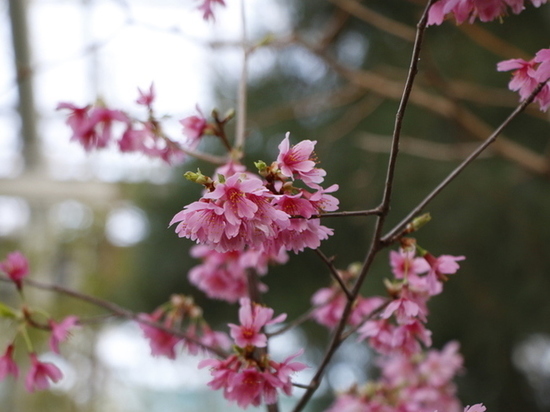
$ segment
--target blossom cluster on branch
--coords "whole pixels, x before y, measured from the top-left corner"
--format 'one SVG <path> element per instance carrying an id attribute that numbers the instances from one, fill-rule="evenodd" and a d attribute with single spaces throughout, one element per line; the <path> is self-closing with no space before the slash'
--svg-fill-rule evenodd
<path id="1" fill-rule="evenodd" d="M 310 319 L 330 329 L 332 337 L 322 361 L 309 385 L 300 384 L 306 391 L 301 401 L 306 402 L 318 386 L 326 367 L 342 341 L 353 335 L 376 352 L 379 377 L 363 384 L 356 384 L 337 396 L 327 412 L 375 411 L 380 412 L 485 412 L 482 403 L 462 408 L 453 379 L 464 370 L 458 342 L 449 342 L 440 350 L 432 349 L 431 332 L 428 328 L 428 301 L 442 292 L 444 283 L 457 271 L 464 256 L 441 255 L 436 257 L 416 244 L 416 240 L 405 236 L 420 229 L 427 219 L 413 217 L 422 207 L 414 209 L 409 218 L 383 239 L 381 229 L 389 211 L 400 128 L 398 115 L 383 198 L 380 206 L 367 215 L 377 219 L 371 245 L 363 264 L 352 264 L 345 270 L 336 269 L 333 258 L 326 258 L 318 249 L 322 241 L 333 235 L 333 230 L 321 223 L 323 216 L 338 209 L 339 200 L 331 194 L 338 190 L 338 185 L 323 187 L 326 171 L 320 167 L 314 151 L 317 141 L 303 140 L 292 146 L 288 132 L 279 145 L 276 160 L 270 163 L 258 160 L 252 173 L 241 161 L 244 156 L 245 117 L 240 117 L 234 144 L 230 142 L 225 127 L 234 117 L 233 110 L 221 117 L 215 109 L 208 119 L 197 106 L 197 114 L 180 120 L 185 138 L 182 142 L 167 136 L 153 106 L 156 95 L 152 83 L 147 91 L 140 90 L 136 103 L 146 110 L 146 117 L 138 119 L 121 110 L 110 108 L 102 101 L 83 106 L 63 101 L 57 108 L 67 112 L 66 122 L 72 132 L 71 140 L 78 142 L 87 151 L 115 146 L 122 152 L 138 152 L 174 165 L 189 156 L 208 159 L 219 166 L 211 177 L 198 172 L 187 172 L 184 177 L 204 187 L 199 199 L 185 206 L 169 221 L 178 236 L 196 242 L 190 253 L 201 262 L 188 273 L 189 281 L 211 298 L 239 304 L 239 324 L 227 323 L 229 333 L 213 330 L 192 297 L 175 294 L 151 313 L 136 314 L 119 310 L 112 313 L 137 321 L 150 346 L 152 355 L 174 359 L 180 350 L 205 357 L 198 366 L 209 370 L 212 379 L 207 385 L 214 390 L 221 390 L 225 398 L 241 407 L 277 404 L 280 395 L 292 395 L 295 375 L 309 366 L 295 359 L 305 352 L 301 349 L 280 362 L 272 358 L 268 348 L 269 334 L 265 329 L 277 324 L 280 328 L 271 335 L 279 334 Z M 12 252 L 0 264 L 0 270 L 20 295 L 21 307 L 16 309 L 0 303 L 0 315 L 17 323 L 17 331 L 0 358 L 0 381 L 11 375 L 17 379 L 20 371 L 13 354 L 23 340 L 31 363 L 24 383 L 28 391 L 45 389 L 62 378 L 62 371 L 53 364 L 39 360 L 28 332 L 31 327 L 48 332 L 50 350 L 59 355 L 59 346 L 82 321 L 71 315 L 58 322 L 46 313 L 27 304 L 24 293 L 29 266 L 26 258 L 21 252 Z M 308 315 L 284 325 L 286 314 L 275 316 L 274 310 L 260 303 L 260 295 L 269 289 L 258 277 L 267 275 L 269 265 L 287 263 L 290 251 L 298 253 L 313 248 L 327 264 L 333 278 L 332 284 L 321 288 L 313 294 Z M 399 115 L 403 115 L 414 80 L 422 36 L 427 25 L 439 25 L 449 16 L 459 23 L 494 20 L 511 12 L 517 14 L 525 8 L 526 0 L 440 0 L 429 2 L 418 27 L 411 68 Z M 522 103 L 511 119 L 534 99 L 545 112 L 550 106 L 550 49 L 541 49 L 532 60 L 514 59 L 499 62 L 498 71 L 513 71 L 509 89 L 519 92 Z M 362 293 L 362 286 L 375 254 L 399 241 L 400 248 L 390 252 L 390 268 L 394 278 L 385 280 L 387 296 L 367 296 Z M 204 136 L 216 137 L 227 151 L 226 157 L 214 158 L 195 150 Z M 197 6 L 205 20 L 214 20 L 214 7 L 225 6 L 224 0 L 201 0 Z M 243 86 L 239 108 L 246 107 Z M 529 0 L 537 8 L 547 0 Z M 488 138 L 482 150 L 495 140 L 496 135 Z M 468 164 L 469 160 L 454 171 L 458 174 Z M 252 50 L 245 50 L 245 59 Z"/>

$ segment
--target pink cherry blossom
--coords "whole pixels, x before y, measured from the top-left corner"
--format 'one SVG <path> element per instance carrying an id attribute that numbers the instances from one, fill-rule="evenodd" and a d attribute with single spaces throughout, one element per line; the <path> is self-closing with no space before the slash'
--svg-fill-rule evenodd
<path id="1" fill-rule="evenodd" d="M 15 378 L 17 378 L 19 374 L 18 366 L 17 365 L 13 358 L 14 345 L 10 344 L 7 348 L 4 354 L 0 359 L 0 381 L 4 380 L 7 376 L 11 374 Z"/>
<path id="2" fill-rule="evenodd" d="M 398 324 L 405 324 L 414 318 L 419 317 L 421 320 L 426 321 L 426 318 L 419 305 L 415 302 L 411 300 L 406 298 L 405 296 L 401 296 L 401 297 L 390 302 L 380 316 L 382 319 L 387 319 L 393 315 L 395 315 Z"/>
<path id="3" fill-rule="evenodd" d="M 247 194 L 252 193 L 258 195 L 267 192 L 261 180 L 257 178 L 246 178 L 246 176 L 235 174 L 227 179 L 225 183 L 218 183 L 214 191 L 204 195 L 204 199 L 213 199 L 219 201 L 224 210 L 224 215 L 228 222 L 233 225 L 239 225 L 243 219 L 252 219 L 259 208 L 254 202 L 247 198 Z"/>
<path id="4" fill-rule="evenodd" d="M 283 362 L 279 363 L 274 361 L 270 361 L 270 365 L 275 371 L 276 376 L 279 381 L 283 383 L 282 388 L 285 393 L 290 396 L 292 392 L 292 384 L 290 378 L 294 373 L 306 369 L 308 366 L 300 362 L 292 362 L 295 358 L 302 355 L 304 351 L 303 348 L 296 353 L 286 358 Z"/>
<path id="5" fill-rule="evenodd" d="M 214 20 L 214 18 L 213 5 L 217 3 L 223 6 L 225 6 L 225 4 L 224 0 L 202 0 L 202 4 L 197 8 L 203 12 L 203 19 L 207 21 L 211 19 Z"/>
<path id="6" fill-rule="evenodd" d="M 539 83 L 535 77 L 535 71 L 536 63 L 534 60 L 528 61 L 521 59 L 512 59 L 500 62 L 497 65 L 497 71 L 507 71 L 514 70 L 512 74 L 512 78 L 510 81 L 508 86 L 511 91 L 518 91 L 522 100 L 526 99 Z"/>
<path id="7" fill-rule="evenodd" d="M 462 370 L 463 363 L 463 359 L 459 352 L 459 344 L 455 341 L 451 341 L 445 345 L 445 346 L 441 351 L 433 350 L 428 351 L 427 355 L 423 361 L 418 366 L 418 370 L 428 384 L 434 387 L 441 387 L 449 383 L 458 372 Z"/>
<path id="8" fill-rule="evenodd" d="M 67 109 L 71 111 L 67 119 L 67 123 L 71 128 L 73 132 L 72 140 L 79 142 L 87 152 L 96 148 L 103 148 L 107 146 L 112 139 L 113 123 L 120 122 L 124 124 L 128 127 L 130 120 L 126 114 L 118 110 L 113 110 L 103 107 L 96 107 L 86 106 L 81 108 L 71 103 L 63 102 L 57 105 L 57 109 Z"/>
<path id="9" fill-rule="evenodd" d="M 340 288 L 340 286 L 335 286 L 330 288 L 323 288 L 319 290 L 312 296 L 311 301 L 315 308 L 312 313 L 312 317 L 320 324 L 330 328 L 335 327 L 340 321 L 345 307 L 347 303 L 347 298 Z M 372 297 L 366 298 L 359 295 L 347 322 L 351 325 L 356 326 L 363 322 L 366 317 L 383 304 L 384 299 L 377 297 Z"/>
<path id="10" fill-rule="evenodd" d="M 231 337 L 235 340 L 235 344 L 243 348 L 247 346 L 264 347 L 267 345 L 267 338 L 265 334 L 261 332 L 262 328 L 266 325 L 283 322 L 286 318 L 286 314 L 282 314 L 273 319 L 274 310 L 270 308 L 264 307 L 252 302 L 247 298 L 242 298 L 240 301 L 239 318 L 241 325 L 229 324 Z"/>
<path id="11" fill-rule="evenodd" d="M 392 271 L 396 278 L 401 279 L 420 274 L 428 271 L 430 267 L 424 258 L 418 257 L 415 258 L 415 249 L 399 249 L 399 252 L 394 251 L 390 251 L 390 263 Z"/>
<path id="12" fill-rule="evenodd" d="M 148 325 L 140 322 L 139 325 L 145 336 L 149 341 L 152 356 L 165 356 L 170 359 L 176 359 L 176 354 L 175 347 L 183 338 L 177 337 L 170 333 L 153 326 Z M 151 322 L 157 322 L 163 314 L 163 311 L 159 310 L 150 315 L 145 313 L 139 314 L 139 318 Z"/>
<path id="13" fill-rule="evenodd" d="M 440 0 L 434 3 L 430 9 L 428 19 L 428 25 L 436 24 L 437 25 L 441 24 L 447 15 L 452 14 L 459 25 L 465 22 L 473 23 L 477 19 L 483 22 L 491 21 L 507 14 L 509 8 L 515 14 L 520 13 L 525 8 L 524 4 L 526 0 Z M 546 2 L 546 0 L 531 0 L 532 4 L 537 7 Z"/>
<path id="14" fill-rule="evenodd" d="M 71 329 L 75 327 L 78 323 L 78 318 L 75 316 L 68 316 L 63 320 L 59 323 L 52 320 L 48 321 L 51 328 L 51 334 L 49 342 L 49 346 L 53 352 L 59 354 L 59 343 L 65 341 L 68 337 Z"/>
<path id="15" fill-rule="evenodd" d="M 154 85 L 155 84 L 151 83 L 149 90 L 145 92 L 138 88 L 139 97 L 136 101 L 137 104 L 143 105 L 150 109 L 151 109 L 152 104 L 156 96 L 155 95 Z"/>
<path id="16" fill-rule="evenodd" d="M 542 49 L 536 54 L 534 59 L 527 61 L 520 59 L 513 59 L 500 62 L 497 66 L 498 71 L 505 71 L 514 70 L 512 74 L 512 78 L 509 84 L 509 89 L 513 91 L 518 91 L 520 96 L 521 101 L 527 99 L 534 91 L 540 82 L 547 82 L 550 78 L 550 49 Z M 539 104 L 541 111 L 546 111 L 550 106 L 550 84 L 546 83 L 542 88 L 535 98 L 535 101 Z"/>
<path id="17" fill-rule="evenodd" d="M 29 354 L 31 361 L 31 367 L 25 379 L 25 387 L 30 392 L 47 389 L 50 385 L 50 381 L 57 382 L 63 377 L 63 375 L 59 368 L 53 364 L 48 362 L 40 362 L 34 352 Z"/>
<path id="18" fill-rule="evenodd" d="M 471 406 L 466 406 L 464 410 L 464 412 L 484 412 L 486 411 L 486 407 L 481 403 L 480 404 L 476 404 Z"/>
<path id="19" fill-rule="evenodd" d="M 311 172 L 315 166 L 315 161 L 312 160 L 314 147 L 317 141 L 304 140 L 294 146 L 290 147 L 289 138 L 289 133 L 287 133 L 285 137 L 278 147 L 280 152 L 277 158 L 278 165 L 282 173 L 288 177 L 292 178 L 295 173 L 306 173 Z"/>
<path id="20" fill-rule="evenodd" d="M 277 402 L 279 390 L 290 396 L 292 392 L 292 386 L 291 375 L 308 367 L 302 363 L 293 360 L 303 352 L 301 350 L 294 355 L 290 356 L 280 363 L 270 359 L 268 355 L 259 361 L 253 358 L 234 355 L 222 360 L 216 359 L 207 359 L 200 362 L 198 368 L 210 367 L 210 372 L 213 378 L 208 384 L 214 390 L 223 389 L 223 395 L 227 400 L 237 403 L 240 407 L 245 408 L 251 405 L 258 406 L 262 404 L 272 404 Z"/>
<path id="21" fill-rule="evenodd" d="M 8 254 L 5 260 L 0 262 L 0 271 L 4 272 L 16 285 L 18 289 L 22 289 L 22 281 L 27 275 L 29 271 L 29 265 L 27 260 L 25 256 L 19 251 L 15 251 Z"/>
<path id="22" fill-rule="evenodd" d="M 441 293 L 441 287 L 440 282 L 447 280 L 447 275 L 454 274 L 457 272 L 460 266 L 457 262 L 465 259 L 465 256 L 460 256 L 442 255 L 437 258 L 430 254 L 428 252 L 424 257 L 430 266 L 430 269 L 427 276 L 430 294 L 435 295 Z"/>
<path id="23" fill-rule="evenodd" d="M 208 122 L 197 106 L 197 111 L 199 112 L 199 116 L 195 115 L 186 117 L 186 118 L 180 120 L 180 123 L 183 127 L 183 133 L 187 138 L 186 146 L 190 149 L 194 150 L 198 145 L 208 126 Z"/>
<path id="24" fill-rule="evenodd" d="M 196 245 L 191 250 L 191 256 L 204 259 L 202 263 L 192 268 L 188 275 L 190 281 L 211 298 L 222 299 L 232 303 L 243 297 L 248 296 L 246 270 L 253 267 L 259 274 L 266 274 L 268 261 L 272 261 L 282 263 L 286 261 L 287 254 L 272 256 L 262 251 L 253 250 L 221 252 L 215 251 L 204 245 Z M 260 292 L 266 292 L 268 287 L 259 281 L 258 286 Z"/>

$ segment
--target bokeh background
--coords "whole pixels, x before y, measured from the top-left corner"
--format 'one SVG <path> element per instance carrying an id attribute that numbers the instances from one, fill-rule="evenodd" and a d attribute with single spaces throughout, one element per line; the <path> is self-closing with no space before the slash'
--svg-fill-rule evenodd
<path id="1" fill-rule="evenodd" d="M 187 282 L 187 271 L 198 263 L 187 255 L 191 243 L 178 238 L 167 225 L 173 215 L 200 194 L 200 188 L 181 177 L 186 170 L 212 171 L 214 167 L 193 160 L 176 169 L 138 155 L 121 155 L 112 150 L 88 154 L 69 140 L 70 132 L 56 106 L 61 100 L 83 105 L 98 99 L 137 116 L 144 115 L 134 103 L 138 90 L 155 83 L 157 113 L 165 113 L 168 130 L 176 137 L 181 134 L 177 120 L 195 113 L 197 104 L 203 111 L 233 109 L 240 71 L 240 23 L 238 1 L 227 0 L 227 7 L 218 10 L 215 23 L 204 23 L 192 0 L 1 0 L 0 11 L 0 258 L 16 248 L 30 256 L 33 277 L 110 299 L 134 311 L 150 312 L 174 293 L 192 294 L 218 328 L 236 319 L 235 306 L 209 300 Z M 532 106 L 506 129 L 504 136 L 427 207 L 434 220 L 417 234 L 418 243 L 435 254 L 467 255 L 460 272 L 447 283 L 445 293 L 431 301 L 429 327 L 433 330 L 435 348 L 454 338 L 460 341 L 466 370 L 456 381 L 464 404 L 484 402 L 490 411 L 550 411 L 550 231 L 549 117 Z M 423 6 L 415 0 L 304 0 L 266 0 L 245 2 L 250 42 L 263 43 L 250 58 L 248 139 L 246 165 L 260 159 L 270 162 L 276 156 L 278 143 L 289 130 L 294 142 L 304 139 L 317 140 L 317 154 L 330 184 L 338 183 L 342 211 L 374 208 L 380 199 L 396 107 L 409 62 L 414 28 Z M 521 14 L 490 23 L 458 26 L 451 21 L 427 31 L 416 88 L 406 117 L 391 213 L 387 225 L 388 231 L 517 106 L 517 96 L 506 89 L 509 74 L 495 72 L 498 60 L 531 56 L 550 39 L 550 7 L 529 7 Z M 152 358 L 137 326 L 109 318 L 75 332 L 71 341 L 62 348 L 64 358 L 45 353 L 61 365 L 67 377 L 49 392 L 29 395 L 11 377 L 0 384 L 0 410 L 11 412 L 48 411 L 111 411 L 116 412 L 229 410 L 219 395 L 205 388 L 209 372 L 196 370 L 197 360 L 184 354 L 175 361 Z M 270 289 L 264 301 L 293 319 L 309 308 L 311 294 L 331 281 L 324 265 L 312 251 L 305 251 L 283 267 L 273 267 L 265 279 Z M 351 340 L 334 360 L 310 410 L 320 410 L 331 401 L 331 393 L 373 376 L 371 354 Z M 371 219 L 355 217 L 326 220 L 337 234 L 321 246 L 340 268 L 364 258 L 372 228 Z M 316 365 L 329 334 L 320 326 L 311 323 L 273 343 L 274 354 L 282 356 L 308 344 L 307 363 Z M 104 314 L 98 308 L 46 292 L 29 291 L 31 300 L 59 317 L 72 313 L 90 317 Z M 389 276 L 387 253 L 380 254 L 364 287 L 364 294 L 382 293 L 382 278 Z M 17 306 L 12 288 L 0 284 L 1 300 Z M 8 322 L 0 321 L 2 348 L 14 334 Z M 200 149 L 219 153 L 217 144 L 205 140 Z M 37 346 L 46 348 L 43 334 L 35 335 Z M 284 399 L 282 410 L 289 409 L 293 399 Z"/>

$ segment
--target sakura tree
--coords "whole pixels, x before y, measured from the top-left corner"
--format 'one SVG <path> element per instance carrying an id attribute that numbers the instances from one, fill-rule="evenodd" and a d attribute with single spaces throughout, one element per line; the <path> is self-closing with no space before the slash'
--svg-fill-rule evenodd
<path id="1" fill-rule="evenodd" d="M 138 117 L 100 101 L 82 106 L 71 102 L 60 102 L 57 108 L 65 114 L 72 140 L 88 152 L 114 146 L 122 152 L 137 152 L 176 166 L 192 157 L 217 167 L 211 175 L 199 170 L 185 172 L 185 178 L 203 189 L 200 197 L 166 217 L 166 224 L 182 242 L 194 242 L 190 255 L 201 262 L 189 271 L 189 281 L 210 298 L 228 302 L 233 312 L 224 330 L 216 330 L 193 297 L 175 293 L 151 313 L 135 313 L 115 304 L 65 287 L 38 282 L 28 275 L 33 273 L 23 250 L 10 253 L 0 263 L 3 281 L 13 283 L 19 306 L 0 303 L 0 314 L 12 321 L 15 330 L 0 360 L 0 379 L 18 378 L 23 367 L 14 362 L 14 351 L 27 352 L 30 366 L 25 367 L 25 387 L 29 392 L 45 389 L 62 378 L 62 372 L 55 364 L 41 360 L 30 333 L 34 328 L 49 334 L 49 349 L 57 355 L 74 327 L 87 327 L 86 314 L 69 314 L 63 319 L 55 319 L 26 299 L 26 288 L 44 289 L 88 302 L 115 316 L 136 321 L 150 345 L 151 355 L 173 359 L 183 350 L 188 356 L 204 356 L 198 367 L 210 371 L 209 387 L 240 407 L 263 406 L 269 411 L 278 411 L 281 396 L 295 396 L 294 412 L 304 410 L 322 383 L 330 362 L 346 340 L 355 340 L 367 345 L 376 356 L 377 377 L 336 394 L 327 411 L 434 412 L 485 412 L 482 402 L 467 407 L 460 402 L 455 377 L 464 371 L 459 342 L 451 341 L 440 349 L 432 348 L 432 333 L 428 327 L 430 299 L 444 299 L 444 287 L 458 273 L 465 256 L 436 253 L 437 240 L 420 242 L 416 237 L 431 220 L 427 207 L 445 188 L 495 142 L 507 126 L 534 101 L 543 113 L 550 107 L 550 49 L 541 49 L 528 60 L 517 58 L 500 61 L 496 70 L 513 72 L 508 88 L 519 93 L 519 104 L 475 149 L 420 201 L 411 205 L 408 214 L 392 227 L 387 227 L 394 193 L 403 125 L 412 101 L 430 106 L 430 97 L 414 90 L 421 64 L 424 41 L 433 26 L 503 20 L 503 25 L 526 8 L 543 7 L 544 0 L 430 0 L 418 9 L 419 17 L 411 50 L 409 70 L 400 91 L 400 102 L 396 113 L 383 188 L 375 208 L 339 212 L 339 185 L 324 183 L 331 172 L 315 154 L 316 140 L 282 129 L 276 155 L 271 159 L 251 159 L 247 157 L 247 94 L 249 57 L 258 49 L 290 41 L 303 44 L 339 71 L 358 81 L 372 82 L 368 77 L 361 79 L 303 39 L 248 39 L 244 3 L 204 0 L 197 6 L 203 18 L 215 24 L 215 17 L 227 7 L 242 8 L 242 29 L 242 74 L 234 109 L 222 114 L 216 109 L 195 108 L 195 114 L 180 120 L 182 138 L 171 136 L 163 125 L 165 118 L 155 110 L 156 91 L 153 83 L 147 90 L 139 89 L 135 101 L 143 115 Z M 263 281 L 271 266 L 283 265 L 305 250 L 314 251 L 325 266 L 332 282 L 320 281 L 310 300 L 310 311 L 294 320 L 262 303 L 269 289 Z M 342 262 L 320 250 L 324 240 L 338 236 L 328 218 L 346 219 L 351 216 L 373 219 L 373 228 L 362 262 Z M 307 347 L 281 360 L 271 355 L 268 340 L 306 322 L 316 322 L 331 332 L 320 363 L 312 366 L 302 359 Z M 384 294 L 375 294 L 364 286 L 378 256 L 387 261 L 387 277 L 383 282 Z M 204 139 L 216 139 L 224 149 L 224 155 L 206 153 L 200 144 Z M 365 13 L 358 1 L 333 1 L 351 13 Z M 298 373 L 310 368 L 312 378 L 304 382 Z M 457 109 L 451 101 L 432 110 Z"/>

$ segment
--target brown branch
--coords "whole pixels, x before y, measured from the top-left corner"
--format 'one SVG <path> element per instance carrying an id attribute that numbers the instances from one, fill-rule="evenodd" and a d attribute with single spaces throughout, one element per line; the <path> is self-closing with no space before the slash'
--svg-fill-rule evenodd
<path id="1" fill-rule="evenodd" d="M 112 302 L 58 285 L 45 283 L 30 279 L 25 279 L 23 282 L 24 286 L 29 286 L 38 289 L 59 293 L 104 309 L 108 311 L 114 316 L 129 319 L 145 325 L 150 326 L 171 334 L 185 339 L 222 358 L 227 357 L 227 353 L 218 349 L 211 347 L 200 342 L 194 337 L 189 336 L 180 330 L 169 328 L 160 323 L 154 322 L 141 318 L 138 313 L 133 312 L 118 305 Z M 0 281 L 9 283 L 13 283 L 9 277 L 0 275 Z"/>
<path id="2" fill-rule="evenodd" d="M 325 370 L 342 341 L 343 332 L 352 310 L 354 301 L 358 295 L 360 288 L 364 281 L 376 254 L 383 246 L 380 241 L 383 224 L 389 209 L 396 158 L 402 121 L 417 70 L 417 65 L 427 21 L 428 10 L 435 0 L 429 0 L 417 26 L 416 38 L 413 48 L 409 73 L 403 90 L 401 102 L 397 113 L 393 136 L 392 152 L 388 164 L 388 169 L 384 193 L 381 204 L 381 213 L 377 217 L 375 227 L 370 246 L 357 280 L 351 292 L 354 299 L 347 302 L 340 321 L 336 327 L 324 356 L 315 374 L 310 383 L 310 387 L 305 391 L 302 397 L 293 410 L 293 412 L 300 412 L 310 400 L 320 383 Z"/>
<path id="3" fill-rule="evenodd" d="M 435 142 L 408 136 L 406 137 L 402 136 L 400 147 L 401 152 L 409 155 L 433 160 L 444 161 L 449 161 L 462 160 L 478 147 L 478 143 L 462 143 L 448 144 Z M 389 153 L 391 149 L 390 137 L 371 133 L 361 133 L 360 138 L 359 147 L 370 152 L 385 153 Z M 489 157 L 492 155 L 486 152 L 479 157 Z"/>
<path id="4" fill-rule="evenodd" d="M 443 117 L 453 120 L 478 139 L 484 140 L 493 128 L 463 106 L 443 96 L 439 96 L 416 87 L 410 95 L 410 102 L 427 109 Z M 347 68 L 341 65 L 322 51 L 299 38 L 298 42 L 324 60 L 331 68 L 356 85 L 370 90 L 378 94 L 394 99 L 400 99 L 402 86 L 397 82 L 370 71 L 361 71 Z M 550 170 L 550 163 L 547 158 L 501 135 L 492 147 L 495 152 L 512 161 L 531 173 L 547 177 Z"/>
<path id="5" fill-rule="evenodd" d="M 289 323 L 285 326 L 275 331 L 270 333 L 266 333 L 267 338 L 279 335 L 300 325 L 310 319 L 311 315 L 318 307 L 319 306 L 313 306 L 307 311 L 303 314 L 301 315 L 293 321 Z"/>
<path id="6" fill-rule="evenodd" d="M 343 10 L 381 30 L 412 43 L 415 39 L 415 30 L 405 24 L 401 23 L 370 9 L 354 0 L 329 0 L 330 2 L 335 4 Z"/>
<path id="7" fill-rule="evenodd" d="M 333 279 L 337 282 L 349 301 L 353 301 L 354 299 L 337 270 L 333 263 L 333 259 L 328 257 L 318 248 L 314 250 L 316 253 L 327 266 Z"/>
<path id="8" fill-rule="evenodd" d="M 458 166 L 428 195 L 398 224 L 387 234 L 380 240 L 386 245 L 390 244 L 401 237 L 407 225 L 417 214 L 421 212 L 428 203 L 432 200 L 474 160 L 490 145 L 493 144 L 504 128 L 523 111 L 534 100 L 536 96 L 542 89 L 547 82 L 541 82 L 538 86 L 525 101 L 516 108 L 475 151 Z"/>

